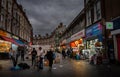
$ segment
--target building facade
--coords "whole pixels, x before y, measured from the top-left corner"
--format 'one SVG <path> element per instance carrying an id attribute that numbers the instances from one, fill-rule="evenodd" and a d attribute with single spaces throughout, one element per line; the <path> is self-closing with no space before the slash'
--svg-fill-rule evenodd
<path id="1" fill-rule="evenodd" d="M 106 48 L 107 50 L 106 45 L 107 47 L 106 39 L 106 35 L 105 30 L 106 32 L 105 25 L 105 20 L 104 15 L 105 17 L 104 10 L 104 5 L 103 7 L 104 3 L 103 0 L 84 0 L 84 4 L 86 20 L 85 34 L 86 32 L 85 36 L 86 35 L 85 41 L 86 39 L 86 49 L 90 50 L 89 51 L 90 57 L 95 54 L 96 54 L 102 53 L 104 56 L 105 59 L 107 57 L 107 53 Z M 98 50 L 99 50 L 99 52 L 95 52 Z"/>
<path id="2" fill-rule="evenodd" d="M 78 16 L 71 22 L 63 33 L 61 37 L 61 46 L 68 45 L 68 47 L 70 46 L 75 47 L 77 43 L 79 46 L 78 40 L 77 42 L 76 40 L 74 44 L 74 40 L 82 37 L 83 39 L 83 43 L 84 47 L 82 48 L 87 49 L 87 50 L 91 56 L 94 54 L 96 54 L 96 50 L 99 50 L 103 55 L 104 60 L 108 59 L 110 62 L 116 60 L 120 61 L 119 44 L 119 36 L 120 30 L 119 32 L 120 26 L 119 24 L 120 20 L 120 12 L 118 7 L 120 6 L 119 3 L 120 2 L 119 0 L 113 1 L 115 0 L 84 0 L 84 12 L 83 16 L 82 13 L 83 9 Z M 108 22 L 112 22 L 113 24 L 112 29 L 108 29 L 106 23 Z M 82 24 L 83 25 L 79 25 L 80 19 L 83 19 Z M 81 33 L 86 33 L 80 36 L 79 34 L 83 34 Z M 86 32 L 81 32 L 83 30 Z M 72 43 L 69 45 L 70 41 Z M 75 50 L 76 52 L 76 49 Z"/>
<path id="3" fill-rule="evenodd" d="M 17 47 L 20 46 L 28 45 L 28 43 L 32 42 L 32 41 L 31 37 L 32 39 L 33 30 L 31 25 L 27 17 L 25 12 L 24 11 L 24 10 L 21 5 L 18 4 L 16 0 L 0 0 L 0 53 L 5 53 L 9 52 L 9 49 L 12 48 L 16 51 Z"/>
<path id="4" fill-rule="evenodd" d="M 74 19 L 68 26 L 65 31 L 61 36 L 61 47 L 64 48 L 72 48 L 73 50 L 73 52 L 74 50 L 76 54 L 77 51 L 81 51 L 80 50 L 85 44 L 84 45 L 85 31 L 85 9 L 83 9 Z"/>
<path id="5" fill-rule="evenodd" d="M 64 31 L 66 27 L 61 23 L 56 27 L 58 28 L 54 28 L 56 29 L 52 32 L 51 33 L 50 35 L 46 34 L 46 36 L 35 35 L 33 39 L 33 44 L 36 45 L 41 45 L 39 46 L 44 45 L 48 45 L 53 48 L 56 49 L 56 47 L 58 47 L 60 43 L 60 36 Z"/>
<path id="6" fill-rule="evenodd" d="M 87 43 L 87 47 L 88 49 L 91 45 L 92 52 L 94 49 L 94 52 L 97 46 L 96 46 L 97 42 L 99 44 L 98 47 L 102 47 L 100 48 L 102 53 L 105 54 L 104 57 L 104 59 L 106 54 L 106 58 L 111 62 L 115 60 L 119 60 L 120 62 L 119 57 L 119 43 L 118 45 L 119 41 L 119 33 L 115 33 L 114 34 L 115 30 L 119 30 L 120 28 L 118 27 L 120 12 L 118 7 L 120 6 L 119 3 L 120 1 L 118 0 L 85 0 L 85 4 L 86 14 L 86 31 Z M 114 23 L 112 24 L 114 25 L 109 24 L 108 26 L 107 23 L 108 22 Z M 113 26 L 113 28 L 108 28 L 111 26 Z M 117 28 L 114 27 L 117 26 Z M 113 41 L 114 39 L 114 43 Z M 117 43 L 116 41 L 117 39 Z"/>
<path id="7" fill-rule="evenodd" d="M 120 4 L 120 1 L 118 0 L 107 0 L 103 2 L 105 2 L 105 18 L 106 22 L 112 22 L 113 24 L 113 25 L 112 29 L 106 29 L 108 35 L 107 36 L 108 40 L 109 38 L 108 43 L 108 50 L 109 56 L 112 60 L 112 56 L 110 56 L 113 50 L 115 59 L 116 60 L 119 62 L 120 62 L 120 11 L 118 7 L 120 7 L 119 2 Z"/>

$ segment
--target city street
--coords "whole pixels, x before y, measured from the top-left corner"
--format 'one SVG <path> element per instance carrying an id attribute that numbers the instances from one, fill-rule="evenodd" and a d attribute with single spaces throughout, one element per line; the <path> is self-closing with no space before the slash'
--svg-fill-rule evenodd
<path id="1" fill-rule="evenodd" d="M 6 64 L 2 66 L 9 65 L 7 68 L 5 67 L 3 67 L 7 69 L 5 69 L 1 70 L 0 73 L 0 77 L 120 77 L 119 70 L 120 72 L 120 66 L 114 65 L 90 65 L 87 61 L 79 60 L 78 61 L 69 59 L 64 59 L 66 60 L 61 60 L 63 61 L 58 64 L 54 64 L 51 72 L 50 70 L 49 72 L 48 67 L 44 67 L 44 69 L 39 71 L 39 73 L 35 68 L 34 70 L 32 66 L 30 69 L 26 70 L 14 71 L 10 71 L 9 69 L 10 64 Z M 32 64 L 30 64 L 31 62 L 29 61 L 24 61 L 27 63 L 30 65 Z"/>
<path id="2" fill-rule="evenodd" d="M 120 4 L 120 0 L 0 0 L 0 77 L 120 77 Z"/>

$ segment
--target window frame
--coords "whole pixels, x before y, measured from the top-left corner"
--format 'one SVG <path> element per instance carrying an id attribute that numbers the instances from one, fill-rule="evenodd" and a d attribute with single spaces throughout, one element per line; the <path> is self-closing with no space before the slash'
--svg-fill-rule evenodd
<path id="1" fill-rule="evenodd" d="M 95 22 L 101 19 L 102 17 L 102 16 L 101 13 L 102 15 L 101 10 L 101 1 L 99 0 L 97 0 L 94 5 L 94 22 Z"/>
<path id="2" fill-rule="evenodd" d="M 87 26 L 89 26 L 92 22 L 92 21 L 91 18 L 92 20 L 91 15 L 91 9 L 88 9 L 86 13 Z"/>

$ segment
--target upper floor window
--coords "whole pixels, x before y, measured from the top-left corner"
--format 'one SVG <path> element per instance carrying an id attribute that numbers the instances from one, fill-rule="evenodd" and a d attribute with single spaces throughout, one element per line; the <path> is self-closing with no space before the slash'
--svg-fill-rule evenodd
<path id="1" fill-rule="evenodd" d="M 7 22 L 7 31 L 11 32 L 11 19 L 10 15 L 8 15 Z"/>
<path id="2" fill-rule="evenodd" d="M 94 6 L 94 21 L 96 21 L 100 19 L 101 19 L 101 5 L 100 0 L 97 0 Z"/>
<path id="3" fill-rule="evenodd" d="M 12 4 L 9 0 L 8 2 L 8 11 L 11 15 L 12 9 Z"/>
<path id="4" fill-rule="evenodd" d="M 82 27 L 83 29 L 85 25 L 85 19 L 83 19 L 85 18 L 81 19 L 79 23 L 80 29 L 79 29 L 80 31 Z"/>
<path id="5" fill-rule="evenodd" d="M 3 14 L 0 15 L 0 19 L 1 25 L 0 23 L 1 26 L 0 27 L 3 29 L 5 29 L 5 15 Z"/>
<path id="6" fill-rule="evenodd" d="M 86 0 L 86 4 L 87 4 L 89 0 Z"/>
<path id="7" fill-rule="evenodd" d="M 86 15 L 87 25 L 88 27 L 91 23 L 91 10 L 89 9 L 86 13 Z"/>
<path id="8" fill-rule="evenodd" d="M 4 15 L 2 13 L 0 16 L 0 21 L 3 22 L 4 20 Z"/>
<path id="9" fill-rule="evenodd" d="M 6 3 L 7 5 L 6 1 L 7 2 L 6 0 L 2 0 L 1 2 L 2 8 L 3 6 L 5 10 L 6 8 Z"/>
<path id="10" fill-rule="evenodd" d="M 2 0 L 1 3 L 2 7 L 3 6 L 5 2 L 3 1 L 5 0 Z"/>

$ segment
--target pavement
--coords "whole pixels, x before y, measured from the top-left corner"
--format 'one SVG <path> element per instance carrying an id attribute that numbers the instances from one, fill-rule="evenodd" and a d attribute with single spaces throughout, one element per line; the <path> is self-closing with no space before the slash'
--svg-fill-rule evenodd
<path id="1" fill-rule="evenodd" d="M 52 71 L 49 71 L 49 68 L 45 66 L 43 70 L 37 71 L 37 69 L 34 69 L 32 66 L 30 69 L 17 71 L 11 71 L 9 70 L 12 65 L 10 60 L 6 61 L 0 61 L 0 65 L 2 64 L 3 69 L 1 70 L 0 71 L 0 77 L 120 77 L 120 66 L 118 65 L 90 65 L 89 62 L 88 62 L 84 60 L 79 60 L 67 59 L 63 59 L 59 62 L 61 63 L 55 64 L 53 66 Z M 25 62 L 29 64 L 31 67 L 31 61 L 29 60 L 25 60 Z M 21 62 L 23 61 L 18 61 Z"/>

